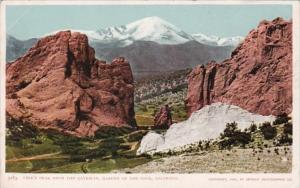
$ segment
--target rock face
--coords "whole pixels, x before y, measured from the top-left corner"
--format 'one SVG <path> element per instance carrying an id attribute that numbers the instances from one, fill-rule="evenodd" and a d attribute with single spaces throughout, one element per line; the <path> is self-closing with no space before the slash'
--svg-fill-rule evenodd
<path id="1" fill-rule="evenodd" d="M 64 31 L 56 34 L 39 40 L 23 57 L 19 58 L 13 63 L 7 64 L 6 71 L 6 110 L 8 114 L 16 118 L 20 118 L 30 122 L 42 129 L 54 129 L 64 133 L 71 134 L 77 136 L 93 136 L 95 132 L 101 126 L 123 126 L 128 125 L 135 126 L 134 109 L 134 96 L 133 77 L 129 63 L 123 58 L 117 58 L 110 65 L 96 59 L 94 49 L 89 46 L 87 37 L 79 33 L 72 33 L 69 31 Z"/>
<path id="2" fill-rule="evenodd" d="M 138 149 L 137 154 L 145 153 L 152 154 L 158 152 L 167 152 L 170 150 L 174 151 L 179 150 L 190 144 L 196 143 L 202 140 L 214 139 L 220 136 L 220 135 L 224 130 L 226 126 L 226 123 L 236 122 L 241 130 L 248 128 L 253 121 L 258 125 L 266 121 L 271 122 L 275 120 L 275 116 L 264 116 L 256 114 L 251 113 L 237 106 L 224 104 L 225 103 L 214 103 L 210 105 L 207 105 L 201 109 L 195 112 L 190 116 L 188 120 L 181 122 L 173 124 L 170 127 L 164 135 L 152 132 L 147 134 L 142 140 L 139 150 Z"/>
<path id="3" fill-rule="evenodd" d="M 188 77 L 188 92 L 186 100 L 187 109 L 189 114 L 204 107 L 205 105 L 217 102 L 221 102 L 236 105 L 251 112 L 263 115 L 279 115 L 284 113 L 289 114 L 292 110 L 292 23 L 279 18 L 272 21 L 262 21 L 256 29 L 252 30 L 241 44 L 233 51 L 230 59 L 226 60 L 221 63 L 211 62 L 205 66 L 202 65 L 195 67 Z"/>
<path id="4" fill-rule="evenodd" d="M 164 105 L 166 106 L 161 107 L 159 111 L 156 114 L 154 120 L 154 127 L 160 129 L 168 129 L 172 123 L 171 109 L 170 109 L 168 105 Z"/>

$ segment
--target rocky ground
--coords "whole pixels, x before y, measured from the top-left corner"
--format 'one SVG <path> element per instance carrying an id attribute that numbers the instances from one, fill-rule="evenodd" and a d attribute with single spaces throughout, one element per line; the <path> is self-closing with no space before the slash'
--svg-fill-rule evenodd
<path id="1" fill-rule="evenodd" d="M 290 173 L 292 169 L 292 149 L 289 145 L 288 147 L 278 147 L 278 155 L 275 151 L 275 148 L 266 148 L 262 150 L 244 149 L 234 149 L 230 151 L 226 150 L 207 151 L 203 151 L 161 158 L 155 160 L 142 165 L 137 166 L 133 168 L 129 168 L 113 171 L 115 173 Z"/>

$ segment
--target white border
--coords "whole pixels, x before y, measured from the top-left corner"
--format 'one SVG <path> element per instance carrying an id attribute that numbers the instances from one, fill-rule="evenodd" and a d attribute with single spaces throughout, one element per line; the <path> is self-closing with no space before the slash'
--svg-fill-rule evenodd
<path id="1" fill-rule="evenodd" d="M 5 1 L 1 3 L 1 19 L 0 36 L 1 47 L 0 51 L 1 57 L 0 71 L 1 75 L 0 86 L 0 121 L 1 129 L 0 134 L 1 150 L 0 155 L 1 161 L 0 165 L 1 169 L 0 176 L 0 188 L 16 188 L 20 187 L 33 188 L 47 188 L 69 186 L 75 188 L 79 188 L 106 187 L 128 187 L 132 188 L 137 187 L 149 188 L 156 187 L 172 188 L 183 187 L 199 187 L 203 188 L 222 187 L 247 187 L 264 188 L 268 186 L 275 188 L 283 187 L 288 188 L 299 188 L 300 167 L 299 158 L 300 141 L 299 137 L 300 131 L 300 102 L 299 98 L 300 94 L 300 82 L 296 82 L 300 80 L 299 51 L 299 17 L 300 2 L 296 1 L 207 1 Z M 289 174 L 216 174 L 212 173 L 208 174 L 86 174 L 31 174 L 5 173 L 5 96 L 5 46 L 6 42 L 5 5 L 80 5 L 82 4 L 87 5 L 134 5 L 138 4 L 143 5 L 194 5 L 198 4 L 207 5 L 215 5 L 219 4 L 234 5 L 273 4 L 278 4 L 293 5 L 293 100 L 293 121 L 294 129 L 293 160 L 293 172 Z M 279 181 L 242 181 L 238 182 L 230 181 L 213 181 L 209 178 L 239 178 L 284 178 L 288 179 L 292 178 L 294 180 L 285 182 Z M 74 180 L 23 180 L 22 177 L 35 177 L 39 178 L 44 177 L 73 177 L 77 178 L 86 177 L 97 177 L 101 179 L 96 181 Z M 139 177 L 140 179 L 135 181 L 111 180 L 100 180 L 105 177 L 117 177 L 121 178 Z M 154 181 L 146 180 L 141 180 L 141 176 L 154 178 L 159 177 L 170 177 L 177 178 L 177 180 L 158 180 Z M 8 181 L 7 178 L 14 176 L 20 179 L 17 181 Z"/>

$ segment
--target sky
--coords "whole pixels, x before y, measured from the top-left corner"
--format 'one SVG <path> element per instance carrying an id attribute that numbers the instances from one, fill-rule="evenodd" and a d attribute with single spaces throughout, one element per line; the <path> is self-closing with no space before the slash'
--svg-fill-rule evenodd
<path id="1" fill-rule="evenodd" d="M 264 19 L 271 20 L 277 17 L 282 17 L 289 20 L 292 16 L 292 5 L 268 5 L 87 5 L 83 6 L 77 5 L 21 5 L 7 5 L 6 10 L 6 29 L 7 33 L 19 39 L 27 39 L 35 37 L 39 37 L 51 32 L 64 29 L 95 30 L 112 26 L 124 25 L 142 18 L 152 16 L 157 16 L 171 23 L 189 34 L 202 33 L 208 35 L 213 35 L 221 37 L 238 36 L 246 36 L 250 30 L 257 27 L 258 23 Z"/>

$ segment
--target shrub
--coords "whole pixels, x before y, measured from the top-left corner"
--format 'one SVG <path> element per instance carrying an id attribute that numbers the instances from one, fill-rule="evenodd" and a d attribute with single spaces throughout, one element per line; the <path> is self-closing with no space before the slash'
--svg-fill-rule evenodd
<path id="1" fill-rule="evenodd" d="M 233 123 L 228 123 L 226 124 L 226 128 L 224 130 L 222 135 L 220 136 L 223 137 L 231 137 L 238 131 L 237 127 L 237 123 L 235 122 L 231 122 Z"/>
<path id="2" fill-rule="evenodd" d="M 287 134 L 284 134 L 280 135 L 280 136 L 278 141 L 280 145 L 281 144 L 282 146 L 282 144 L 286 144 L 291 145 L 293 141 L 292 137 Z"/>
<path id="3" fill-rule="evenodd" d="M 16 142 L 20 142 L 23 139 L 32 138 L 36 137 L 39 133 L 39 131 L 35 126 L 28 122 L 21 119 L 18 119 L 14 118 L 8 114 L 6 114 L 6 130 L 8 134 L 6 136 L 7 140 L 10 140 L 10 143 Z"/>
<path id="4" fill-rule="evenodd" d="M 222 139 L 219 143 L 219 148 L 222 149 L 229 149 L 233 146 L 240 145 L 243 147 L 250 142 L 251 142 L 251 134 L 247 132 L 243 132 L 237 128 L 237 123 L 235 122 L 231 123 L 227 123 L 223 133 L 221 135 L 221 139 Z"/>
<path id="5" fill-rule="evenodd" d="M 286 113 L 283 113 L 283 114 L 276 117 L 275 121 L 273 121 L 273 125 L 277 125 L 281 124 L 286 123 L 288 122 L 289 118 Z"/>
<path id="6" fill-rule="evenodd" d="M 284 134 L 288 134 L 292 135 L 293 133 L 293 127 L 292 123 L 287 122 L 287 123 L 284 124 L 284 129 L 283 130 Z"/>
<path id="7" fill-rule="evenodd" d="M 270 122 L 264 122 L 260 127 L 260 131 L 261 131 L 265 139 L 269 140 L 274 138 L 277 134 L 277 132 L 276 128 L 271 126 Z"/>
<path id="8" fill-rule="evenodd" d="M 44 135 L 38 135 L 30 140 L 33 142 L 31 143 L 36 144 L 41 144 L 46 140 L 46 136 Z"/>
<path id="9" fill-rule="evenodd" d="M 254 123 L 252 123 L 249 128 L 250 132 L 255 132 L 257 129 L 257 125 Z"/>
<path id="10" fill-rule="evenodd" d="M 218 145 L 219 145 L 219 148 L 222 149 L 231 149 L 234 144 L 234 140 L 229 138 L 224 138 L 226 139 L 221 140 Z"/>
<path id="11" fill-rule="evenodd" d="M 210 147 L 210 141 L 207 141 L 205 144 L 205 150 L 208 150 Z"/>

